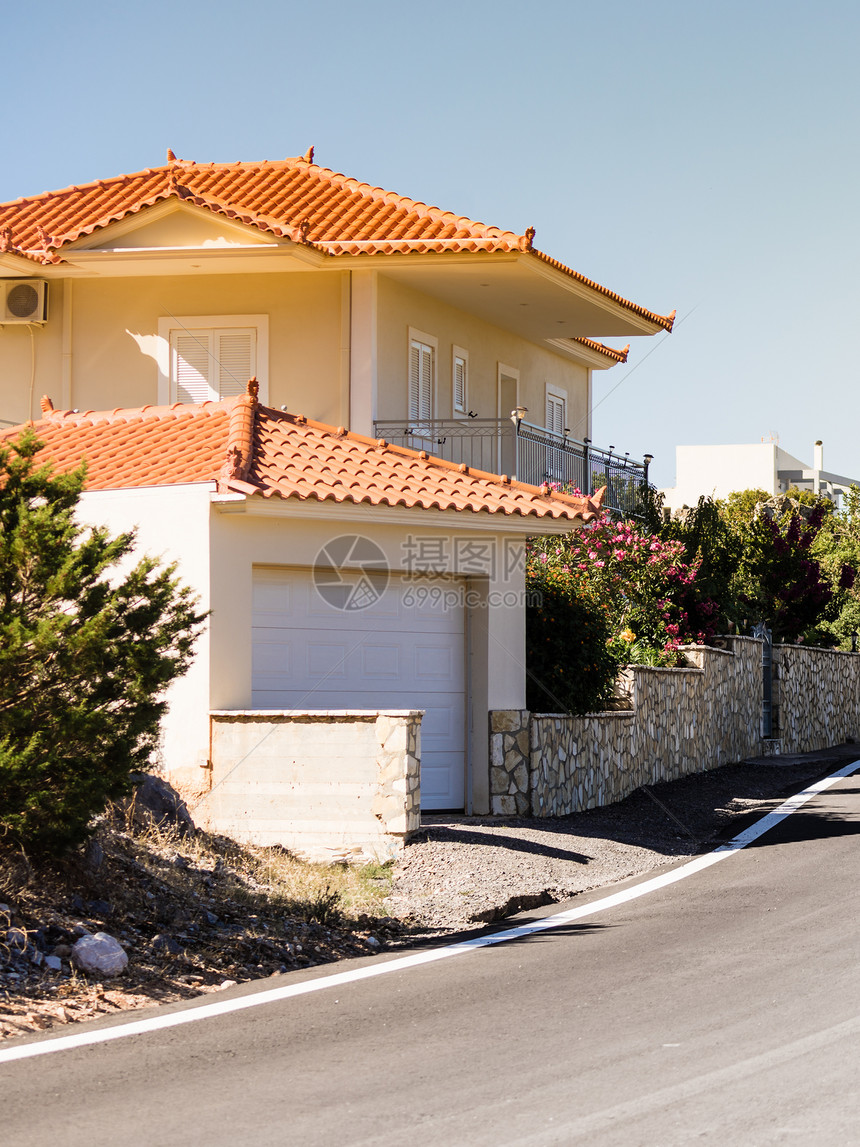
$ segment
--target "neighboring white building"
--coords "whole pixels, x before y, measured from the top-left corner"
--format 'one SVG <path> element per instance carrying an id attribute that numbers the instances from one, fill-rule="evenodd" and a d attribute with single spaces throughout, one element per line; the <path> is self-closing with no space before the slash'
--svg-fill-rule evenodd
<path id="1" fill-rule="evenodd" d="M 823 445 L 819 439 L 814 446 L 812 466 L 786 452 L 775 440 L 756 444 L 676 446 L 676 486 L 663 491 L 666 505 L 672 509 L 695 505 L 701 496 L 723 499 L 733 492 L 748 489 L 761 489 L 772 495 L 786 492 L 792 486 L 831 498 L 839 507 L 841 498 L 853 485 L 860 486 L 860 481 L 824 470 Z"/>

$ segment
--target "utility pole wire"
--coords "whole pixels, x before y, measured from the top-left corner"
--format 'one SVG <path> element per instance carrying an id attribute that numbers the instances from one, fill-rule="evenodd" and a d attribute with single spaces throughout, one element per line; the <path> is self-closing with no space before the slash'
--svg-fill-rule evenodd
<path id="1" fill-rule="evenodd" d="M 657 349 L 663 345 L 671 332 L 666 331 L 663 338 L 650 348 L 648 352 L 618 380 L 616 384 L 595 404 L 591 408 L 590 412 L 573 427 L 570 433 L 575 436 L 576 432 L 583 423 L 588 421 L 589 416 L 610 397 Z M 673 325 L 673 331 L 695 312 L 701 304 L 697 304 Z"/>

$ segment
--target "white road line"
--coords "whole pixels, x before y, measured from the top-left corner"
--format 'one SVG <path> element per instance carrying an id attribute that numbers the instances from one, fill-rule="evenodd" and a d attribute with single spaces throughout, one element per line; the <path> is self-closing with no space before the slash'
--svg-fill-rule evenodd
<path id="1" fill-rule="evenodd" d="M 183 1010 L 93 1031 L 86 1031 L 63 1037 L 49 1037 L 44 1040 L 0 1050 L 0 1064 L 68 1050 L 161 1030 L 220 1016 L 408 969 L 560 927 L 629 902 L 678 882 L 725 859 L 762 836 L 819 793 L 860 768 L 859 760 L 845 766 L 796 794 L 724 845 L 675 869 L 594 901 L 523 925 L 423 952 L 353 970 Z"/>

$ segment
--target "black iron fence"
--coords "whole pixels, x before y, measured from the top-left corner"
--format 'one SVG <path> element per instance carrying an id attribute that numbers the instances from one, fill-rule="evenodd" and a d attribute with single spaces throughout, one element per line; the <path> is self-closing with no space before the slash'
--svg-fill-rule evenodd
<path id="1" fill-rule="evenodd" d="M 552 432 L 527 422 L 510 419 L 466 418 L 462 419 L 430 419 L 410 424 L 400 420 L 377 420 L 374 424 L 374 434 L 396 445 L 424 451 L 449 461 L 496 474 L 506 474 L 520 481 L 538 486 L 546 482 L 566 492 L 580 491 L 587 496 L 606 485 L 605 507 L 628 517 L 642 517 L 642 485 L 648 481 L 648 468 L 646 464 L 592 445 L 589 440 L 579 440 Z"/>

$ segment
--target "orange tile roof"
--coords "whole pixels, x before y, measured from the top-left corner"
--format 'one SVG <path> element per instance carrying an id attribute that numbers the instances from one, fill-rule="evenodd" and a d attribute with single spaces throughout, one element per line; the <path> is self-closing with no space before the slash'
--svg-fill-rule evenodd
<path id="1" fill-rule="evenodd" d="M 520 251 L 528 253 L 668 331 L 675 315 L 659 316 L 619 296 L 534 248 L 534 228 L 521 236 L 358 181 L 312 163 L 312 148 L 307 156 L 255 163 L 201 164 L 169 158 L 167 165 L 0 204 L 0 252 L 16 253 L 40 264 L 63 263 L 62 249 L 79 238 L 172 196 L 334 256 Z"/>
<path id="2" fill-rule="evenodd" d="M 49 400 L 43 400 L 43 417 L 33 426 L 44 447 L 41 457 L 60 471 L 69 471 L 87 459 L 86 488 L 100 490 L 217 481 L 220 488 L 257 496 L 515 515 L 546 519 L 590 521 L 600 510 L 601 497 L 577 498 L 517 482 L 376 440 L 257 404 L 255 381 L 247 394 L 220 402 L 81 413 L 53 410 Z M 14 440 L 23 428 L 3 430 L 0 441 Z"/>
<path id="3" fill-rule="evenodd" d="M 591 350 L 604 355 L 612 359 L 618 363 L 627 363 L 630 346 L 629 342 L 621 351 L 586 337 L 574 337 L 569 341 L 578 343 Z"/>

